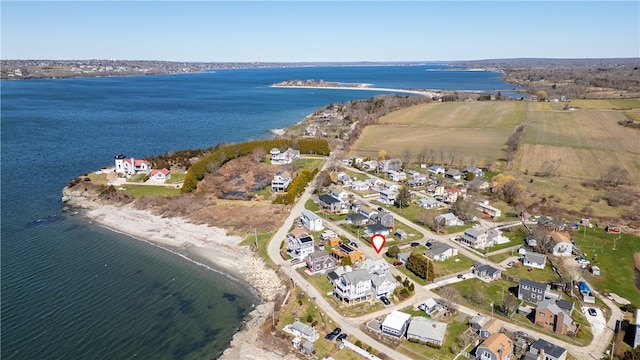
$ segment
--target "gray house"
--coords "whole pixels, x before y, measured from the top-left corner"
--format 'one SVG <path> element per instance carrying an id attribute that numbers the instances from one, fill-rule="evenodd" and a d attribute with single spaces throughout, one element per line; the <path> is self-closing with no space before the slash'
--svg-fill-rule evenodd
<path id="1" fill-rule="evenodd" d="M 536 360 L 540 357 L 538 356 L 543 354 L 545 360 L 565 360 L 567 356 L 567 350 L 559 346 L 553 344 L 543 339 L 539 339 L 531 345 L 529 350 L 525 356 L 525 359 L 534 359 Z"/>
<path id="2" fill-rule="evenodd" d="M 415 339 L 421 342 L 434 344 L 440 346 L 442 346 L 446 333 L 447 324 L 442 322 L 432 320 L 425 317 L 417 316 L 411 318 L 406 334 L 407 339 Z"/>
<path id="3" fill-rule="evenodd" d="M 523 265 L 526 266 L 540 269 L 544 269 L 544 268 L 546 264 L 546 255 L 533 252 L 528 252 L 524 255 L 523 260 Z"/>
<path id="4" fill-rule="evenodd" d="M 490 281 L 499 280 L 501 277 L 501 270 L 486 264 L 481 265 L 476 263 L 473 269 L 473 274 L 481 280 L 486 281 Z"/>
<path id="5" fill-rule="evenodd" d="M 347 215 L 346 219 L 347 223 L 351 224 L 355 226 L 359 226 L 363 225 L 367 223 L 369 219 L 365 216 L 359 213 L 353 213 L 355 214 L 351 214 Z"/>
<path id="6" fill-rule="evenodd" d="M 374 218 L 376 223 L 384 226 L 390 229 L 394 227 L 394 218 L 392 213 L 386 210 L 382 210 L 381 212 L 376 215 L 378 216 Z"/>
<path id="7" fill-rule="evenodd" d="M 527 279 L 520 279 L 518 287 L 518 299 L 533 303 L 537 303 L 541 301 L 545 298 L 546 293 L 550 291 L 550 285 L 548 284 L 541 283 Z"/>
<path id="8" fill-rule="evenodd" d="M 306 264 L 309 269 L 314 273 L 321 273 L 330 270 L 334 269 L 336 266 L 336 259 L 324 250 L 318 250 L 308 255 Z"/>

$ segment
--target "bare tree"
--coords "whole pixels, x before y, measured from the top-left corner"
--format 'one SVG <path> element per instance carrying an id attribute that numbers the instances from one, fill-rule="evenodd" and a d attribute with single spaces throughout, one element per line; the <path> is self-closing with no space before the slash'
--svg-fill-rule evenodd
<path id="1" fill-rule="evenodd" d="M 444 228 L 446 224 L 446 220 L 443 218 L 442 217 L 438 218 L 437 214 L 433 219 L 434 228 L 436 232 L 436 233 L 440 233 L 441 229 L 443 229 Z"/>
<path id="2" fill-rule="evenodd" d="M 407 147 L 403 150 L 403 160 L 404 164 L 408 165 L 413 157 L 411 148 Z"/>
<path id="3" fill-rule="evenodd" d="M 604 185 L 614 187 L 621 185 L 630 183 L 630 176 L 629 172 L 625 169 L 617 165 L 613 165 L 608 168 L 601 176 L 601 181 Z"/>
<path id="4" fill-rule="evenodd" d="M 262 147 L 257 147 L 252 151 L 252 155 L 253 159 L 256 163 L 259 163 L 263 161 L 266 157 L 266 153 L 265 149 L 261 148 Z"/>

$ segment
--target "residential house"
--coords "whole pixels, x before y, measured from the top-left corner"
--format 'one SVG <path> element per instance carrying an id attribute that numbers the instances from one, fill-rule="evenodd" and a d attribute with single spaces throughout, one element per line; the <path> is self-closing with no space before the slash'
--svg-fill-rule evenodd
<path id="1" fill-rule="evenodd" d="M 552 252 L 554 256 L 572 256 L 573 246 L 571 241 L 570 234 L 566 232 L 553 232 L 550 236 L 551 240 L 553 244 L 553 248 Z"/>
<path id="2" fill-rule="evenodd" d="M 578 327 L 574 322 L 570 315 L 568 314 L 556 304 L 555 299 L 545 299 L 540 301 L 535 312 L 535 324 L 549 330 L 562 335 L 575 335 Z"/>
<path id="3" fill-rule="evenodd" d="M 403 336 L 411 319 L 411 315 L 395 310 L 386 316 L 384 320 L 381 325 L 381 329 L 383 333 L 394 336 L 399 338 Z"/>
<path id="4" fill-rule="evenodd" d="M 428 197 L 421 197 L 416 203 L 417 205 L 426 209 L 432 209 L 437 208 L 441 206 L 440 202 L 432 198 Z"/>
<path id="5" fill-rule="evenodd" d="M 457 180 L 461 179 L 462 174 L 461 173 L 459 170 L 452 168 L 446 171 L 445 176 L 445 177 L 450 178 Z"/>
<path id="6" fill-rule="evenodd" d="M 486 264 L 480 264 L 476 263 L 472 271 L 475 276 L 481 280 L 489 282 L 492 281 L 501 279 L 501 270 Z"/>
<path id="7" fill-rule="evenodd" d="M 292 176 L 289 172 L 285 171 L 283 172 L 277 172 L 273 179 L 271 183 L 272 187 L 272 192 L 274 192 L 285 191 L 286 189 L 292 181 Z"/>
<path id="8" fill-rule="evenodd" d="M 398 261 L 400 261 L 404 264 L 407 264 L 409 256 L 412 254 L 412 251 L 406 251 L 398 254 L 397 257 Z"/>
<path id="9" fill-rule="evenodd" d="M 384 296 L 391 296 L 397 285 L 397 281 L 390 273 L 387 273 L 380 275 L 371 274 L 372 290 L 373 295 L 377 298 Z"/>
<path id="10" fill-rule="evenodd" d="M 310 231 L 314 232 L 317 231 L 323 231 L 324 227 L 322 220 L 318 215 L 313 212 L 309 210 L 302 210 L 301 220 L 302 224 Z"/>
<path id="11" fill-rule="evenodd" d="M 161 182 L 165 182 L 165 181 L 170 179 L 171 177 L 171 173 L 168 169 L 164 168 L 160 169 L 155 169 L 151 170 L 149 174 L 151 180 Z"/>
<path id="12" fill-rule="evenodd" d="M 543 300 L 550 291 L 550 284 L 540 283 L 532 280 L 526 279 L 520 279 L 518 287 L 518 299 L 533 303 L 537 303 Z"/>
<path id="13" fill-rule="evenodd" d="M 451 246 L 445 243 L 439 242 L 435 242 L 425 251 L 424 255 L 428 258 L 434 261 L 443 261 L 447 259 L 458 255 L 458 249 Z"/>
<path id="14" fill-rule="evenodd" d="M 537 247 L 537 240 L 533 238 L 527 237 L 525 240 L 525 241 L 528 246 L 533 248 Z"/>
<path id="15" fill-rule="evenodd" d="M 315 347 L 313 343 L 307 340 L 305 340 L 300 347 L 300 350 L 307 356 L 312 356 L 312 355 L 315 351 Z"/>
<path id="16" fill-rule="evenodd" d="M 296 157 L 297 159 L 300 155 L 300 151 L 290 148 L 283 152 L 276 148 L 270 149 L 271 159 L 271 163 L 275 165 L 291 164 Z"/>
<path id="17" fill-rule="evenodd" d="M 143 159 L 127 158 L 122 154 L 117 154 L 115 157 L 115 167 L 114 171 L 117 173 L 122 173 L 128 176 L 133 175 L 139 172 L 144 173 L 149 173 L 151 169 L 151 165 L 149 161 Z"/>
<path id="18" fill-rule="evenodd" d="M 315 251 L 314 246 L 314 241 L 313 237 L 305 233 L 298 236 L 295 236 L 290 233 L 286 235 L 287 237 L 288 246 L 287 251 L 290 256 L 297 259 L 304 260 L 307 256 Z"/>
<path id="19" fill-rule="evenodd" d="M 457 187 L 453 188 L 445 188 L 443 196 L 443 201 L 448 203 L 452 203 L 456 202 L 459 198 L 465 199 L 467 195 L 467 188 L 463 187 Z"/>
<path id="20" fill-rule="evenodd" d="M 343 203 L 339 200 L 327 194 L 323 194 L 318 197 L 320 207 L 325 211 L 332 213 L 340 213 L 343 209 Z"/>
<path id="21" fill-rule="evenodd" d="M 401 240 L 403 240 L 407 239 L 408 235 L 406 231 L 402 229 L 397 229 L 394 234 L 394 236 L 395 236 Z"/>
<path id="22" fill-rule="evenodd" d="M 353 182 L 352 178 L 348 174 L 344 172 L 340 172 L 337 177 L 337 182 L 339 185 L 346 186 L 351 186 L 352 182 Z"/>
<path id="23" fill-rule="evenodd" d="M 427 175 L 426 174 L 422 174 L 418 172 L 412 171 L 410 174 L 412 178 L 413 179 L 424 183 L 427 179 Z"/>
<path id="24" fill-rule="evenodd" d="M 403 181 L 407 179 L 407 174 L 403 172 L 399 171 L 390 170 L 386 172 L 388 175 L 390 180 L 394 182 L 399 182 Z"/>
<path id="25" fill-rule="evenodd" d="M 414 339 L 424 343 L 430 343 L 442 347 L 446 333 L 447 323 L 437 321 L 421 316 L 415 316 L 410 319 L 410 322 L 407 331 L 407 339 Z"/>
<path id="26" fill-rule="evenodd" d="M 377 215 L 377 211 L 365 206 L 362 206 L 356 211 L 360 214 L 364 216 L 369 220 L 373 221 L 374 214 L 375 215 Z"/>
<path id="27" fill-rule="evenodd" d="M 349 199 L 349 195 L 343 190 L 341 186 L 331 186 L 329 189 L 329 195 L 337 199 L 341 202 L 344 203 L 348 202 Z"/>
<path id="28" fill-rule="evenodd" d="M 546 264 L 546 259 L 547 259 L 546 255 L 533 252 L 529 251 L 523 257 L 522 261 L 524 266 L 532 267 L 535 268 L 540 269 L 544 269 Z"/>
<path id="29" fill-rule="evenodd" d="M 530 349 L 525 356 L 525 359 L 536 360 L 566 360 L 568 351 L 566 349 L 551 343 L 543 339 L 539 339 L 530 346 Z"/>
<path id="30" fill-rule="evenodd" d="M 378 201 L 384 204 L 385 204 L 389 205 L 394 204 L 395 201 L 397 196 L 397 192 L 389 190 L 384 190 L 379 192 L 379 196 L 377 200 Z"/>
<path id="31" fill-rule="evenodd" d="M 338 261 L 345 257 L 349 257 L 352 263 L 362 262 L 366 260 L 365 254 L 361 251 L 347 244 L 342 243 L 332 249 L 332 254 Z"/>
<path id="32" fill-rule="evenodd" d="M 478 229 L 471 228 L 464 231 L 463 235 L 460 239 L 461 242 L 472 248 L 477 249 L 483 249 L 487 247 L 493 246 L 493 243 L 488 241 L 488 235 L 486 231 Z"/>
<path id="33" fill-rule="evenodd" d="M 634 342 L 633 344 L 634 348 L 640 346 L 640 309 L 636 309 L 635 320 L 635 331 Z"/>
<path id="34" fill-rule="evenodd" d="M 378 161 L 374 160 L 370 160 L 368 161 L 364 161 L 362 164 L 362 169 L 365 171 L 371 171 L 377 169 L 378 165 Z"/>
<path id="35" fill-rule="evenodd" d="M 387 172 L 391 170 L 396 171 L 400 171 L 402 168 L 402 161 L 399 159 L 391 159 L 387 160 L 382 160 L 378 162 L 378 171 L 381 172 Z"/>
<path id="36" fill-rule="evenodd" d="M 295 336 L 312 342 L 318 339 L 319 335 L 316 329 L 303 323 L 296 319 L 293 324 L 286 325 L 283 330 Z"/>
<path id="37" fill-rule="evenodd" d="M 312 273 L 321 273 L 332 270 L 336 267 L 336 259 L 329 254 L 323 250 L 318 250 L 308 255 L 306 262 L 307 266 Z"/>
<path id="38" fill-rule="evenodd" d="M 486 200 L 482 200 L 484 201 L 479 201 L 477 204 L 477 210 L 481 211 L 484 214 L 491 216 L 492 218 L 496 218 L 501 216 L 501 210 L 492 206 L 490 206 L 488 201 Z"/>
<path id="39" fill-rule="evenodd" d="M 475 316 L 469 321 L 469 326 L 479 332 L 482 327 L 490 320 L 490 317 L 483 315 L 479 314 Z"/>
<path id="40" fill-rule="evenodd" d="M 464 221 L 460 220 L 455 214 L 451 213 L 445 213 L 447 214 L 442 214 L 435 217 L 434 216 L 434 220 L 437 222 L 444 221 L 444 223 L 446 227 L 463 225 Z"/>
<path id="41" fill-rule="evenodd" d="M 437 311 L 440 307 L 436 301 L 432 298 L 429 298 L 423 303 L 418 306 L 418 310 L 419 309 L 426 312 L 426 313 L 430 315 Z"/>
<path id="42" fill-rule="evenodd" d="M 394 227 L 394 217 L 392 213 L 386 210 L 382 210 L 381 212 L 377 214 L 374 219 L 375 223 L 379 224 L 388 228 L 391 229 Z"/>
<path id="43" fill-rule="evenodd" d="M 372 284 L 370 275 L 366 269 L 360 269 L 342 274 L 337 281 L 334 282 L 334 290 L 333 292 L 337 299 L 349 306 L 361 303 L 369 300 L 373 297 L 372 290 Z"/>
<path id="44" fill-rule="evenodd" d="M 489 320 L 483 325 L 482 326 L 479 331 L 479 336 L 483 339 L 485 339 L 494 334 L 500 333 L 504 325 L 503 322 L 498 319 L 493 318 Z"/>
<path id="45" fill-rule="evenodd" d="M 361 263 L 359 268 L 367 270 L 371 274 L 380 276 L 389 273 L 389 266 L 388 262 L 383 259 L 374 260 L 368 259 Z"/>
<path id="46" fill-rule="evenodd" d="M 541 216 L 537 218 L 537 224 L 544 227 L 545 228 L 549 231 L 564 231 L 564 222 L 560 220 L 556 220 L 550 217 L 545 216 Z"/>
<path id="47" fill-rule="evenodd" d="M 411 178 L 405 182 L 406 185 L 412 188 L 425 185 L 424 184 L 424 182 L 420 180 L 418 180 Z"/>
<path id="48" fill-rule="evenodd" d="M 512 359 L 513 353 L 513 342 L 504 333 L 497 333 L 490 336 L 481 344 L 476 348 L 476 359 L 481 360 L 508 360 Z"/>
<path id="49" fill-rule="evenodd" d="M 355 226 L 360 226 L 364 225 L 368 223 L 368 218 L 365 216 L 359 213 L 354 213 L 356 214 L 351 214 L 347 215 L 346 219 L 347 223 L 351 224 Z"/>
<path id="50" fill-rule="evenodd" d="M 466 178 L 468 173 L 472 173 L 474 174 L 474 178 L 480 178 L 484 176 L 484 173 L 482 169 L 474 167 L 475 166 L 466 166 L 462 171 L 462 175 Z"/>
<path id="51" fill-rule="evenodd" d="M 351 189 L 354 191 L 365 191 L 369 190 L 369 185 L 364 181 L 358 180 L 351 182 Z"/>
<path id="52" fill-rule="evenodd" d="M 429 167 L 428 172 L 434 174 L 434 175 L 443 174 L 445 173 L 445 168 L 442 166 L 438 165 L 434 165 L 434 166 Z"/>
<path id="53" fill-rule="evenodd" d="M 384 235 L 385 237 L 389 235 L 390 233 L 389 228 L 386 227 L 380 224 L 371 224 L 366 226 L 364 233 L 365 236 L 370 237 L 374 235 L 379 234 Z"/>
<path id="54" fill-rule="evenodd" d="M 501 230 L 496 228 L 492 228 L 487 231 L 487 238 L 489 243 L 493 242 L 495 244 L 502 244 L 510 242 L 510 240 L 508 237 L 504 236 L 502 231 Z"/>

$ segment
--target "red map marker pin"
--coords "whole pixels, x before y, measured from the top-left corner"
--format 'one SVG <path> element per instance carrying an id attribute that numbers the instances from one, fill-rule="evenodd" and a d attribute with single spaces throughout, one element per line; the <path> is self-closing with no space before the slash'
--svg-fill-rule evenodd
<path id="1" fill-rule="evenodd" d="M 376 234 L 371 237 L 370 241 L 375 251 L 379 254 L 383 248 L 386 242 L 386 238 L 382 235 L 380 234 Z"/>

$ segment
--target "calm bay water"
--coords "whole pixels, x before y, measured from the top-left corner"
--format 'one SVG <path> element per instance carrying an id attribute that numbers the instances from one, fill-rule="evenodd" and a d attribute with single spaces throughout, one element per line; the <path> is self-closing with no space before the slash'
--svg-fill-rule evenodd
<path id="1" fill-rule="evenodd" d="M 6 359 L 124 359 L 128 358 L 161 359 L 215 358 L 227 345 L 244 316 L 258 300 L 246 286 L 156 247 L 104 229 L 62 211 L 61 189 L 75 176 L 112 164 L 114 154 L 121 153 L 138 158 L 181 149 L 210 147 L 222 142 L 236 142 L 269 135 L 269 129 L 285 127 L 301 120 L 315 109 L 337 102 L 372 97 L 376 92 L 348 90 L 296 89 L 269 88 L 270 84 L 289 79 L 311 79 L 352 83 L 370 83 L 377 87 L 473 90 L 511 90 L 512 86 L 498 81 L 499 74 L 490 72 L 440 71 L 434 66 L 388 66 L 384 67 L 323 67 L 223 70 L 194 74 L 109 78 L 14 81 L 1 83 L 1 338 L 1 358 Z"/>

